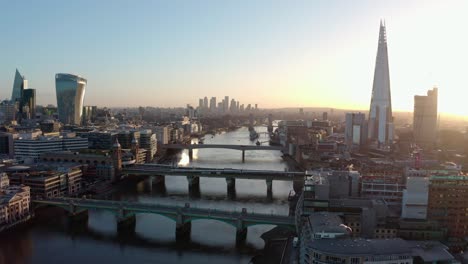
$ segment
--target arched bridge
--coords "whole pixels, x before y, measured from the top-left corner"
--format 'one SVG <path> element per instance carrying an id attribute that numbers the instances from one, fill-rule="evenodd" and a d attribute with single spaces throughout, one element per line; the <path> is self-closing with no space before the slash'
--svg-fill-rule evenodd
<path id="1" fill-rule="evenodd" d="M 110 211 L 116 215 L 119 229 L 126 228 L 130 225 L 134 230 L 135 224 L 135 214 L 142 213 L 156 214 L 164 216 L 176 222 L 176 236 L 183 237 L 190 235 L 191 225 L 192 221 L 200 219 L 210 219 L 224 222 L 233 226 L 237 229 L 237 241 L 241 241 L 245 240 L 247 232 L 247 227 L 261 224 L 282 226 L 295 230 L 295 220 L 293 216 L 285 216 L 268 214 L 252 213 L 247 212 L 244 207 L 241 212 L 235 211 L 228 211 L 212 209 L 192 208 L 188 202 L 184 207 L 168 205 L 142 203 L 138 202 L 100 200 L 69 198 L 54 198 L 52 199 L 38 199 L 31 201 L 35 205 L 50 205 L 60 207 L 66 210 L 72 216 L 81 215 L 89 209 Z"/>
<path id="2" fill-rule="evenodd" d="M 242 151 L 242 161 L 245 161 L 245 151 L 262 150 L 266 150 L 281 151 L 285 150 L 284 147 L 280 146 L 248 145 L 240 145 L 220 144 L 167 144 L 162 147 L 168 149 L 181 149 L 179 150 L 188 149 L 189 151 L 189 156 L 192 160 L 193 153 L 193 149 L 229 149 L 238 150 Z"/>

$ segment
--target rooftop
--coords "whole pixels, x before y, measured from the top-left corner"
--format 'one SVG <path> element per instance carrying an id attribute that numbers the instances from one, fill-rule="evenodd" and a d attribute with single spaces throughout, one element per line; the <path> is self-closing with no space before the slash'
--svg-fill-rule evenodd
<path id="1" fill-rule="evenodd" d="M 319 251 L 332 253 L 336 255 L 349 256 L 367 256 L 390 255 L 411 255 L 411 249 L 406 241 L 399 238 L 393 239 L 328 239 L 314 240 L 312 247 Z"/>
<path id="2" fill-rule="evenodd" d="M 309 222 L 314 233 L 324 232 L 329 233 L 340 233 L 347 234 L 350 230 L 344 225 L 342 220 L 337 213 L 323 212 L 314 212 L 309 217 Z"/>
<path id="3" fill-rule="evenodd" d="M 455 260 L 454 258 L 447 250 L 449 248 L 438 241 L 407 241 L 411 248 L 413 252 L 413 256 L 418 256 L 422 258 L 426 263 L 430 262 L 449 261 Z"/>

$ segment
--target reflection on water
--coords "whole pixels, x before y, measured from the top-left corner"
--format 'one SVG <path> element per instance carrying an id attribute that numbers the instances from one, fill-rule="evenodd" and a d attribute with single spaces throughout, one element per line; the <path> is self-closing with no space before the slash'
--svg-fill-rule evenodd
<path id="1" fill-rule="evenodd" d="M 35 219 L 35 224 L 13 232 L 16 239 L 0 236 L 0 264 L 5 263 L 103 263 L 107 262 L 120 263 L 246 263 L 265 245 L 260 235 L 274 227 L 266 225 L 249 226 L 245 245 L 236 248 L 235 238 L 236 230 L 233 226 L 222 222 L 206 219 L 193 221 L 190 241 L 176 242 L 175 235 L 175 222 L 163 216 L 151 214 L 138 214 L 135 233 L 122 235 L 116 231 L 116 220 L 113 213 L 104 211 L 90 211 L 88 221 L 80 228 L 74 227 L 70 230 L 65 223 L 67 219 L 59 209 L 47 212 L 47 217 Z M 166 176 L 164 180 L 159 177 L 149 177 L 142 181 L 130 183 L 111 198 L 118 200 L 127 200 L 183 206 L 188 201 L 192 207 L 197 207 L 239 211 L 246 207 L 249 212 L 269 213 L 288 215 L 287 195 L 292 188 L 292 182 L 273 181 L 273 197 L 268 200 L 265 180 L 236 180 L 234 196 L 228 196 L 226 180 L 221 178 L 200 178 L 200 195 L 196 197 L 189 197 L 187 177 L 183 176 Z M 287 167 L 278 151 L 246 151 L 246 163 L 242 163 L 240 151 L 223 149 L 193 149 L 193 160 L 190 162 L 187 149 L 179 153 L 178 162 L 179 166 L 283 170 Z M 242 128 L 236 131 L 220 134 L 212 138 L 207 135 L 203 144 L 256 144 L 250 141 L 247 128 Z M 266 128 L 256 128 L 258 132 L 266 131 Z"/>
<path id="2" fill-rule="evenodd" d="M 180 161 L 178 163 L 179 166 L 188 166 L 186 165 L 190 164 L 190 159 L 188 153 L 185 151 L 183 151 L 180 156 Z"/>

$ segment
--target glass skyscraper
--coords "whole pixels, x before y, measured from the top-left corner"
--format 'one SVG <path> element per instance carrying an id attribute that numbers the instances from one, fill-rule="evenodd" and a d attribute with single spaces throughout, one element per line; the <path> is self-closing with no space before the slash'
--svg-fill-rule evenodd
<path id="1" fill-rule="evenodd" d="M 20 106 L 20 113 L 23 114 L 23 118 L 30 119 L 34 119 L 35 118 L 36 110 L 36 90 L 34 89 L 24 89 L 22 93 L 21 101 Z M 27 113 L 25 110 L 26 106 L 27 108 Z"/>
<path id="2" fill-rule="evenodd" d="M 27 81 L 19 72 L 17 68 L 16 70 L 13 87 L 11 101 L 14 102 L 20 102 L 22 96 L 23 90 L 28 88 L 27 85 Z"/>
<path id="3" fill-rule="evenodd" d="M 56 75 L 56 92 L 57 100 L 58 116 L 60 121 L 64 124 L 68 124 L 79 125 L 82 119 L 83 103 L 84 101 L 85 89 L 87 82 L 87 80 L 79 76 L 70 74 L 60 73 Z"/>
<path id="4" fill-rule="evenodd" d="M 381 20 L 380 27 L 379 38 L 373 84 L 368 126 L 368 138 L 372 141 L 376 141 L 380 144 L 386 145 L 393 143 L 393 133 L 394 129 L 393 120 L 391 101 L 389 70 L 386 29 L 385 25 Z"/>

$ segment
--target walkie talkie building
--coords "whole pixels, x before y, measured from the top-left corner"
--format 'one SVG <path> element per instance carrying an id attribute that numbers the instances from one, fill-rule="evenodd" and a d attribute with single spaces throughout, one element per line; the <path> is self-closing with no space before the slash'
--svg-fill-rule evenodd
<path id="1" fill-rule="evenodd" d="M 81 122 L 82 113 L 85 91 L 87 80 L 79 76 L 70 74 L 58 73 L 60 74 L 56 74 L 56 92 L 57 100 L 58 116 L 60 121 L 64 124 L 68 124 L 79 125 Z"/>

